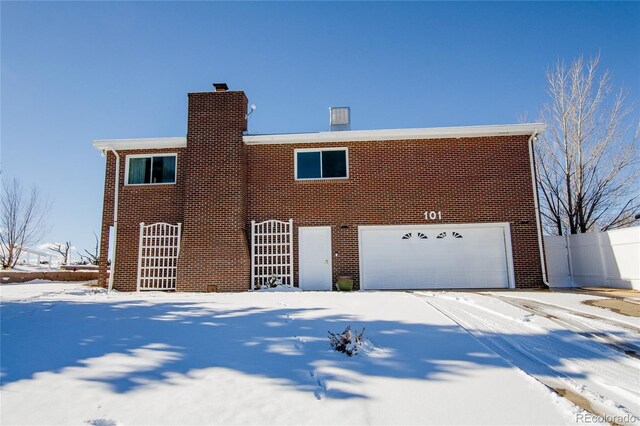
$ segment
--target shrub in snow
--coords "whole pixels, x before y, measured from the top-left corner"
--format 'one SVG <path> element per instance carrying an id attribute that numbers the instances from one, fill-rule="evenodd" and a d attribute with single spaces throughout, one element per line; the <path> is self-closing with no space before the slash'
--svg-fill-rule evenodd
<path id="1" fill-rule="evenodd" d="M 264 288 L 265 284 L 268 288 L 270 288 L 276 287 L 282 285 L 282 279 L 275 275 L 273 275 L 268 278 L 267 278 L 266 282 L 263 286 Z"/>
<path id="2" fill-rule="evenodd" d="M 269 287 L 266 285 L 262 285 L 258 290 L 258 291 L 265 292 L 297 292 L 302 291 L 301 289 L 285 284 L 281 284 L 283 285 L 278 285 L 274 287 Z"/>
<path id="3" fill-rule="evenodd" d="M 344 332 L 337 334 L 329 331 L 329 338 L 331 346 L 337 351 L 347 354 L 348 356 L 352 356 L 358 353 L 358 348 L 363 345 L 364 340 L 363 335 L 365 330 L 364 326 L 359 334 L 355 328 L 353 332 L 351 330 L 351 326 L 347 326 Z"/>
<path id="4" fill-rule="evenodd" d="M 276 275 L 270 275 L 258 288 L 258 290 L 263 291 L 298 291 L 298 289 L 289 284 L 284 284 L 281 277 Z"/>

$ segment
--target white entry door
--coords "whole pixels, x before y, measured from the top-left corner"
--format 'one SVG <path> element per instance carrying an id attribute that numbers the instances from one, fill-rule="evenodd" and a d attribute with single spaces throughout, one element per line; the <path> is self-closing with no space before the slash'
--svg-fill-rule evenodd
<path id="1" fill-rule="evenodd" d="M 299 285 L 302 290 L 313 290 L 330 291 L 332 288 L 332 263 L 331 240 L 331 227 L 328 226 L 324 227 L 298 227 L 298 233 L 299 265 Z"/>

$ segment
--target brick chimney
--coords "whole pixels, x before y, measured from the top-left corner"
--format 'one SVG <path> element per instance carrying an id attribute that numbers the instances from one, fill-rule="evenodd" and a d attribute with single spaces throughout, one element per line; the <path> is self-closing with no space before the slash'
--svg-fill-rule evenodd
<path id="1" fill-rule="evenodd" d="M 188 114 L 187 147 L 185 151 L 185 178 L 183 235 L 177 273 L 179 291 L 243 291 L 250 287 L 250 259 L 245 227 L 247 217 L 247 188 L 246 149 L 242 139 L 246 126 L 247 99 L 243 91 L 228 91 L 225 84 L 216 83 L 214 92 L 198 93 L 188 93 Z"/>

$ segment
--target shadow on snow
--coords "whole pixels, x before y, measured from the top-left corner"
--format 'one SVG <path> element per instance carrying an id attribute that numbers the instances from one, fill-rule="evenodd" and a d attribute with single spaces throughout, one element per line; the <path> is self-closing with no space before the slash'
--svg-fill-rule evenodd
<path id="1" fill-rule="evenodd" d="M 358 382 L 357 375 L 428 380 L 447 380 L 447 375 L 464 375 L 465 371 L 484 366 L 510 368 L 508 363 L 474 339 L 460 327 L 385 321 L 359 321 L 349 317 L 324 314 L 322 309 L 263 308 L 253 307 L 237 310 L 227 310 L 214 303 L 165 303 L 138 301 L 102 303 L 59 301 L 39 301 L 27 303 L 13 302 L 3 303 L 0 312 L 2 324 L 1 353 L 1 385 L 32 378 L 40 372 L 73 374 L 82 379 L 107 383 L 115 392 L 124 393 L 159 382 L 168 383 L 180 375 L 190 376 L 202 369 L 219 367 L 266 378 L 277 379 L 280 384 L 313 393 L 319 387 L 314 372 L 320 366 L 344 370 L 358 374 L 321 373 L 324 380 Z M 351 358 L 331 350 L 326 331 L 341 331 L 349 324 L 359 329 L 366 325 L 366 336 L 378 350 L 368 355 L 360 354 Z M 363 398 L 363 394 L 329 389 L 326 393 L 327 398 Z M 572 331 L 548 332 L 565 341 L 582 338 Z M 611 358 L 611 354 L 595 350 L 582 353 L 585 358 Z M 518 335 L 525 344 L 530 335 Z M 541 373 L 548 374 L 547 367 L 541 366 Z M 579 378 L 579 373 L 566 373 Z"/>

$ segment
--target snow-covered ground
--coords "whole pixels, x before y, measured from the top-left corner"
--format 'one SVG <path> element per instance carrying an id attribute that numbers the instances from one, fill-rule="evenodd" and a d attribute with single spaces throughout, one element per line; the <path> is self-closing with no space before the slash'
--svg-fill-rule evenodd
<path id="1" fill-rule="evenodd" d="M 585 424 L 586 412 L 549 389 L 536 376 L 548 375 L 570 386 L 591 380 L 599 387 L 584 392 L 597 392 L 619 412 L 637 413 L 637 360 L 598 342 L 492 296 L 467 293 L 423 293 L 361 292 L 357 293 L 265 292 L 218 294 L 110 293 L 73 283 L 35 284 L 1 285 L 1 395 L 0 420 L 4 424 L 83 424 L 106 425 L 171 424 L 464 424 Z M 348 325 L 365 330 L 366 350 L 351 358 L 330 349 L 327 331 L 341 332 Z M 526 363 L 518 363 L 516 354 L 530 341 L 532 346 L 541 344 L 552 356 L 540 359 L 538 353 Z M 637 345 L 636 332 L 625 327 L 618 338 Z M 474 323 L 460 320 L 466 311 L 488 319 Z M 493 344 L 500 335 L 510 344 Z M 498 293 L 503 298 L 513 293 Z"/>
<path id="2" fill-rule="evenodd" d="M 10 269 L 10 271 L 27 272 L 45 272 L 53 270 L 57 270 L 60 264 L 51 264 L 53 265 L 45 264 L 40 264 L 38 265 L 18 262 L 14 268 Z"/>
<path id="3" fill-rule="evenodd" d="M 539 292 L 500 292 L 490 293 L 420 292 L 415 294 L 462 326 L 484 344 L 519 368 L 593 412 L 619 424 L 640 424 L 640 324 L 637 317 L 626 316 L 604 309 L 586 305 L 584 301 L 604 298 L 584 294 Z"/>

